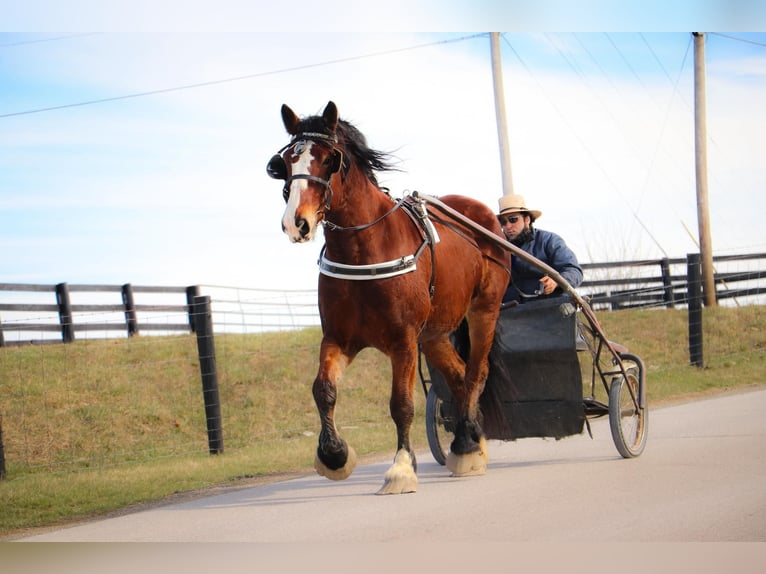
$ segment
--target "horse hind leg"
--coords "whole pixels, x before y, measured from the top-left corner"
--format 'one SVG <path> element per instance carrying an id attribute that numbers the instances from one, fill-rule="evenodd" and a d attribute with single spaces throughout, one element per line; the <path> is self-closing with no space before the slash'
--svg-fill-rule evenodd
<path id="1" fill-rule="evenodd" d="M 487 442 L 479 422 L 479 399 L 484 389 L 489 370 L 488 356 L 492 345 L 499 308 L 491 302 L 489 307 L 478 305 L 468 313 L 468 326 L 470 338 L 470 355 L 466 365 L 465 376 L 465 410 L 457 426 L 451 451 L 446 460 L 446 467 L 456 476 L 472 476 L 485 474 L 488 460 Z"/>
<path id="2" fill-rule="evenodd" d="M 485 473 L 488 459 L 486 442 L 477 420 L 478 410 L 475 402 L 472 409 L 472 388 L 466 383 L 471 379 L 467 375 L 466 364 L 462 358 L 467 354 L 468 326 L 463 323 L 454 334 L 455 340 L 454 345 L 446 335 L 422 342 L 423 350 L 434 368 L 439 370 L 447 382 L 457 406 L 459 420 L 454 431 L 455 438 L 450 446 L 450 451 L 447 455 L 445 464 L 454 476 L 466 476 L 481 475 Z M 456 346 L 462 353 L 457 353 Z"/>
<path id="3" fill-rule="evenodd" d="M 445 465 L 455 477 L 480 476 L 486 473 L 488 458 L 487 442 L 477 423 L 465 418 L 458 423 L 455 433 L 456 437 L 445 461 Z"/>
<path id="4" fill-rule="evenodd" d="M 471 356 L 466 367 L 463 381 L 460 406 L 461 415 L 454 432 L 454 438 L 445 461 L 445 466 L 451 471 L 452 475 L 457 477 L 478 476 L 485 474 L 488 462 L 488 454 L 487 443 L 479 421 L 478 400 L 481 394 L 487 374 L 481 370 L 477 373 L 472 364 L 476 357 L 476 348 L 471 346 Z"/>
<path id="5" fill-rule="evenodd" d="M 497 313 L 487 312 L 478 312 L 475 306 L 469 313 L 467 318 L 452 335 L 452 342 L 446 335 L 423 343 L 423 347 L 429 359 L 445 378 L 456 403 L 458 420 L 454 432 L 454 438 L 445 462 L 453 476 L 473 476 L 485 474 L 488 461 L 487 443 L 480 423 L 479 400 L 489 371 L 487 357 L 493 339 Z"/>
<path id="6" fill-rule="evenodd" d="M 336 346 L 323 341 L 320 353 L 320 367 L 312 389 L 314 399 L 319 413 L 321 426 L 315 460 L 314 467 L 318 474 L 332 480 L 343 480 L 349 477 L 355 468 L 357 459 L 355 451 L 350 447 L 340 435 L 335 425 L 334 414 L 337 397 L 337 383 L 343 370 L 351 360 Z"/>

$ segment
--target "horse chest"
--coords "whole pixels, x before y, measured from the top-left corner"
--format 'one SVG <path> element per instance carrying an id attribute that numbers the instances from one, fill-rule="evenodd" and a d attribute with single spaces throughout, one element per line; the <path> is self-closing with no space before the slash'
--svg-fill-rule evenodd
<path id="1" fill-rule="evenodd" d="M 414 273 L 407 275 L 374 281 L 352 281 L 321 276 L 319 288 L 320 312 L 324 324 L 342 324 L 360 326 L 374 323 L 379 326 L 385 323 L 389 325 L 419 323 L 425 320 L 429 310 L 429 298 L 428 291 Z"/>

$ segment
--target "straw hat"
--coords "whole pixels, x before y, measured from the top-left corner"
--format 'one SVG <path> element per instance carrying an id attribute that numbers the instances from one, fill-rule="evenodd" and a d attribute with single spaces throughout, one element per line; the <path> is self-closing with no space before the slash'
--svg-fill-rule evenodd
<path id="1" fill-rule="evenodd" d="M 523 196 L 519 195 L 510 194 L 502 196 L 499 200 L 499 211 L 498 215 L 504 215 L 514 213 L 527 213 L 531 215 L 533 219 L 539 218 L 542 214 L 542 212 L 538 210 L 531 210 L 526 207 L 526 203 Z"/>

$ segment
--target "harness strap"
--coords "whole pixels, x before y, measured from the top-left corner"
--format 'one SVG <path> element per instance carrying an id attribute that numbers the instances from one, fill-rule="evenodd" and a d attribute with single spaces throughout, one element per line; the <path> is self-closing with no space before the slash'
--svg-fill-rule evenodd
<path id="1" fill-rule="evenodd" d="M 320 271 L 324 275 L 336 278 L 352 280 L 363 280 L 382 279 L 404 274 L 416 270 L 416 261 L 419 254 L 422 250 L 422 247 L 416 254 L 404 256 L 398 259 L 380 263 L 364 265 L 351 265 L 333 262 L 327 259 L 325 255 L 325 246 L 323 246 L 318 263 Z"/>
<path id="2" fill-rule="evenodd" d="M 324 145 L 328 142 L 336 152 L 341 153 L 341 165 L 345 164 L 345 159 L 343 156 L 342 151 L 336 148 L 337 140 L 337 136 L 314 132 L 302 132 L 295 135 L 290 142 L 280 149 L 275 156 L 281 158 L 281 154 L 291 146 L 296 145 L 296 150 L 292 151 L 294 156 L 303 151 L 303 148 L 297 149 L 298 145 L 306 144 L 309 141 Z M 283 196 L 286 202 L 289 194 L 289 188 L 292 182 L 297 179 L 303 179 L 317 183 L 321 185 L 325 188 L 324 198 L 324 207 L 326 211 L 330 210 L 333 194 L 329 179 L 327 180 L 308 174 L 295 174 L 285 179 L 285 184 L 283 188 Z M 270 173 L 271 176 L 281 179 L 281 176 Z M 316 140 L 322 140 L 318 143 Z"/>
<path id="3" fill-rule="evenodd" d="M 380 222 L 402 206 L 406 198 L 402 199 L 398 200 L 392 208 L 384 214 L 372 222 L 355 226 L 346 227 L 340 226 L 326 219 L 326 218 L 322 220 L 322 224 L 331 231 L 358 231 L 366 229 Z"/>
<path id="4" fill-rule="evenodd" d="M 395 206 L 380 218 L 371 223 L 354 227 L 344 228 L 335 226 L 335 230 L 357 230 L 366 228 L 379 222 L 400 207 L 404 207 L 405 211 L 421 233 L 422 242 L 414 254 L 404 256 L 400 258 L 380 263 L 357 265 L 344 264 L 331 261 L 325 255 L 326 244 L 322 248 L 318 262 L 320 273 L 335 278 L 351 280 L 371 280 L 392 277 L 411 272 L 417 268 L 416 263 L 427 245 L 431 248 L 432 264 L 429 293 L 432 298 L 435 290 L 435 244 L 439 242 L 438 234 L 429 218 L 422 201 L 408 196 L 397 202 Z"/>
<path id="5" fill-rule="evenodd" d="M 283 195 L 287 200 L 287 195 L 289 192 L 289 187 L 293 180 L 303 179 L 323 185 L 326 191 L 324 194 L 324 202 L 325 209 L 329 211 L 333 195 L 333 191 L 329 181 L 309 174 L 294 174 L 286 182 L 283 191 Z"/>
<path id="6" fill-rule="evenodd" d="M 407 196 L 406 211 L 410 217 L 425 233 L 424 241 L 418 251 L 418 255 L 428 243 L 431 253 L 431 276 L 429 282 L 429 297 L 433 298 L 435 291 L 435 244 L 440 241 L 438 234 L 429 217 L 423 200 L 411 196 Z M 419 221 L 415 220 L 416 216 Z"/>

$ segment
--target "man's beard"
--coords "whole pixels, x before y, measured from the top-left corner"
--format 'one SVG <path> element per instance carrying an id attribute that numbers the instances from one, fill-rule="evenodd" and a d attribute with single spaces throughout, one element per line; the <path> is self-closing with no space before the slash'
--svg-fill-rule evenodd
<path id="1" fill-rule="evenodd" d="M 511 242 L 514 246 L 520 247 L 527 242 L 532 239 L 533 235 L 533 230 L 529 227 L 527 227 L 514 238 Z"/>

